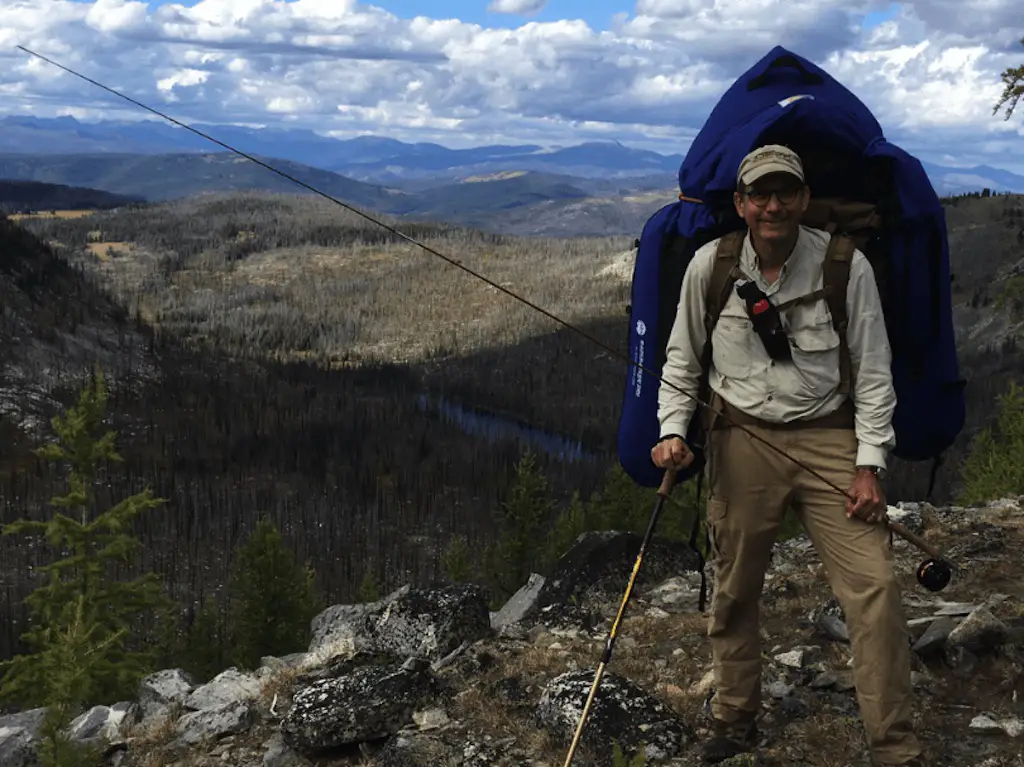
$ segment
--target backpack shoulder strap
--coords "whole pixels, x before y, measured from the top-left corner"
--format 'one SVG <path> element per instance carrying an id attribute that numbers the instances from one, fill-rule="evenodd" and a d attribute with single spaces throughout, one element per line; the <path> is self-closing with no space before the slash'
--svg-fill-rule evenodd
<path id="1" fill-rule="evenodd" d="M 712 342 L 712 334 L 721 312 L 730 294 L 735 280 L 740 277 L 739 266 L 741 250 L 746 234 L 744 229 L 725 234 L 719 239 L 712 265 L 712 270 L 705 296 L 704 324 L 705 328 L 705 342 L 701 358 L 701 377 L 699 383 L 699 396 L 704 402 L 708 402 L 710 393 L 709 380 L 710 369 L 713 355 Z M 703 408 L 699 421 L 701 433 L 706 437 L 714 425 L 714 416 Z"/>
<path id="2" fill-rule="evenodd" d="M 705 300 L 705 321 L 706 337 L 710 343 L 711 333 L 728 298 L 733 283 L 739 276 L 738 270 L 742 246 L 747 232 L 741 230 L 728 233 L 720 238 L 717 246 Z"/>
<path id="3" fill-rule="evenodd" d="M 853 239 L 848 236 L 833 234 L 830 240 L 823 265 L 823 277 L 825 296 L 832 319 L 833 325 L 840 337 L 840 380 L 839 391 L 844 395 L 849 394 L 851 387 L 851 360 L 846 334 L 848 323 L 846 300 L 851 263 L 855 247 Z"/>

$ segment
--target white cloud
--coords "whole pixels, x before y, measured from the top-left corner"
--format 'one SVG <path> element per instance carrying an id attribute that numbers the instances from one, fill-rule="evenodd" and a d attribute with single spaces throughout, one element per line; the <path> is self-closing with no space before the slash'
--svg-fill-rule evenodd
<path id="1" fill-rule="evenodd" d="M 843 82 L 874 111 L 890 139 L 938 163 L 948 156 L 1005 167 L 1024 136 L 1022 115 L 1006 122 L 991 112 L 1001 92 L 1000 71 L 1024 61 L 1024 23 L 1015 0 L 914 0 L 903 4 L 897 16 L 870 29 L 862 28 L 864 14 L 889 8 L 888 0 L 638 0 L 632 13 L 618 14 L 610 28 L 601 31 L 575 19 L 492 28 L 448 18 L 403 19 L 372 5 L 349 0 L 202 0 L 194 5 L 151 5 L 131 0 L 20 0 L 0 5 L 0 113 L 66 114 L 137 118 L 150 116 L 14 48 L 20 43 L 157 108 L 172 103 L 175 118 L 192 121 L 299 125 L 334 135 L 376 132 L 408 140 L 431 140 L 455 146 L 498 141 L 565 144 L 593 138 L 613 138 L 670 152 L 684 152 L 719 97 L 735 78 L 778 43 L 814 61 Z M 542 0 L 492 0 L 491 11 L 523 14 L 544 4 Z"/>
<path id="2" fill-rule="evenodd" d="M 539 13 L 547 4 L 549 0 L 492 0 L 486 9 L 490 12 L 503 14 L 522 15 L 527 16 Z"/>

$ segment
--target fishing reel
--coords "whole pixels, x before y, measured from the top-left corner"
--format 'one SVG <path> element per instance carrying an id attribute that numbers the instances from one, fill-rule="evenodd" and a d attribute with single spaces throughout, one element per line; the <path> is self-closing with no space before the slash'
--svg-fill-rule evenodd
<path id="1" fill-rule="evenodd" d="M 921 537 L 911 532 L 895 521 L 889 520 L 886 523 L 890 531 L 900 536 L 930 557 L 919 565 L 916 572 L 917 582 L 928 591 L 937 592 L 945 589 L 951 580 L 954 568 L 962 571 L 962 565 L 958 565 Z"/>
<path id="2" fill-rule="evenodd" d="M 943 590 L 950 582 L 952 575 L 952 568 L 949 563 L 941 559 L 929 558 L 920 564 L 916 573 L 918 583 L 929 591 L 936 592 Z"/>

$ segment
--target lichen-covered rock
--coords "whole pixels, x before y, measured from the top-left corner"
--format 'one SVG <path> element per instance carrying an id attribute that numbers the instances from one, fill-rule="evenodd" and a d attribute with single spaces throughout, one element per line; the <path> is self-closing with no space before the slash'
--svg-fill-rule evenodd
<path id="1" fill-rule="evenodd" d="M 413 714 L 436 695 L 436 684 L 429 667 L 422 664 L 407 664 L 357 668 L 349 675 L 314 682 L 296 691 L 289 711 L 280 725 L 286 744 L 305 754 L 313 754 L 342 746 L 370 741 L 393 735 L 413 721 Z"/>
<path id="2" fill-rule="evenodd" d="M 694 731 L 666 705 L 630 680 L 606 671 L 594 700 L 580 744 L 592 748 L 597 752 L 610 754 L 615 742 L 628 754 L 644 753 L 649 763 L 674 757 L 694 741 Z M 540 721 L 553 735 L 569 743 L 575 733 L 594 679 L 594 670 L 569 671 L 554 679 L 545 687 L 537 707 L 537 714 Z"/>
<path id="3" fill-rule="evenodd" d="M 369 652 L 357 651 L 352 653 L 344 653 L 337 655 L 322 663 L 308 668 L 297 673 L 294 684 L 298 687 L 303 687 L 318 681 L 337 678 L 348 675 L 357 669 L 366 666 L 401 665 L 404 659 L 396 654 L 388 652 Z"/>
<path id="4" fill-rule="evenodd" d="M 887 506 L 887 515 L 889 520 L 899 524 L 911 532 L 917 534 L 922 534 L 924 530 L 921 504 L 913 502 L 901 502 L 894 506 Z"/>
<path id="5" fill-rule="evenodd" d="M 693 613 L 698 611 L 699 604 L 700 582 L 699 573 L 690 573 L 670 578 L 659 585 L 643 593 L 644 600 L 655 606 L 669 613 Z"/>
<path id="6" fill-rule="evenodd" d="M 492 635 L 486 589 L 476 585 L 466 584 L 434 589 L 413 589 L 406 586 L 382 600 L 368 605 L 339 605 L 328 608 L 314 619 L 309 653 L 314 660 L 306 660 L 313 665 L 339 654 L 356 651 L 375 652 L 391 652 L 402 657 L 417 656 L 435 660 L 448 654 L 465 642 L 471 642 Z"/>

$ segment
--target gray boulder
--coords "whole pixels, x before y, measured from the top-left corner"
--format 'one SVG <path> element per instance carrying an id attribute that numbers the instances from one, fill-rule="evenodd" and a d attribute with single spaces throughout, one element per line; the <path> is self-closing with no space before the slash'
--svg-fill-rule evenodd
<path id="1" fill-rule="evenodd" d="M 37 753 L 38 738 L 46 715 L 45 707 L 0 717 L 0 767 L 34 767 L 38 766 Z"/>
<path id="2" fill-rule="evenodd" d="M 403 665 L 370 666 L 357 668 L 349 675 L 316 681 L 296 691 L 289 711 L 281 723 L 281 732 L 287 745 L 304 754 L 313 754 L 343 746 L 368 742 L 392 735 L 413 722 L 413 713 L 438 693 L 429 664 L 410 662 Z"/>
<path id="3" fill-rule="evenodd" d="M 362 605 L 336 605 L 324 611 L 313 620 L 313 634 L 309 648 L 310 658 L 322 663 L 337 655 L 361 651 L 373 653 L 393 653 L 401 657 L 417 656 L 436 660 L 455 650 L 464 642 L 472 642 L 492 634 L 486 590 L 477 585 L 455 585 L 436 589 L 413 589 L 406 586 L 378 602 Z"/>
<path id="4" fill-rule="evenodd" d="M 491 615 L 491 625 L 495 630 L 499 631 L 519 623 L 535 609 L 538 598 L 545 583 L 545 577 L 533 572 L 526 583 L 510 598 L 506 602 L 499 611 Z"/>
<path id="5" fill-rule="evenodd" d="M 249 701 L 239 701 L 209 709 L 190 712 L 179 718 L 175 725 L 179 745 L 194 746 L 207 740 L 215 740 L 231 735 L 245 732 L 255 724 L 257 717 L 254 705 Z"/>
<path id="6" fill-rule="evenodd" d="M 194 689 L 183 700 L 185 707 L 194 710 L 212 710 L 236 702 L 255 699 L 260 692 L 261 684 L 255 676 L 240 672 L 234 668 L 230 668 L 214 677 L 210 682 Z"/>
<path id="7" fill-rule="evenodd" d="M 173 706 L 183 704 L 195 685 L 194 679 L 182 669 L 166 669 L 154 673 L 146 677 L 140 682 L 138 700 L 143 722 L 168 714 Z"/>
<path id="8" fill-rule="evenodd" d="M 966 618 L 949 633 L 947 641 L 949 646 L 955 648 L 959 647 L 972 652 L 980 652 L 993 649 L 1004 643 L 1008 636 L 1009 631 L 1007 626 L 986 607 L 979 607 L 971 612 Z"/>
<path id="9" fill-rule="evenodd" d="M 612 747 L 616 741 L 628 756 L 643 752 L 648 764 L 669 759 L 679 754 L 694 741 L 694 731 L 666 705 L 630 680 L 612 673 L 605 673 L 593 703 L 580 745 L 589 749 L 602 764 L 610 764 Z M 570 743 L 576 730 L 594 679 L 594 670 L 569 671 L 552 680 L 544 689 L 537 708 L 538 719 L 554 736 Z"/>
<path id="10" fill-rule="evenodd" d="M 114 741 L 121 736 L 123 728 L 136 721 L 140 713 L 139 707 L 134 703 L 130 702 L 122 702 L 109 707 L 101 705 L 92 708 L 73 719 L 67 729 L 68 735 L 72 740 L 83 743 L 93 743 L 101 740 Z"/>

